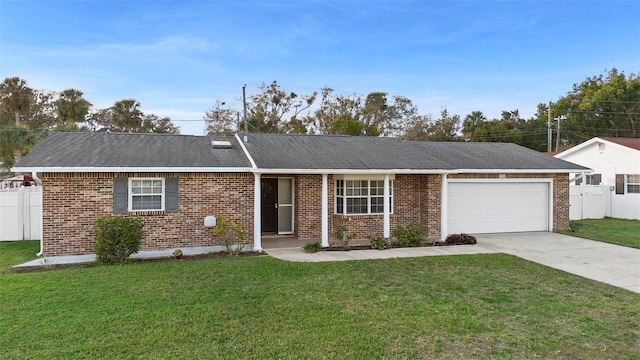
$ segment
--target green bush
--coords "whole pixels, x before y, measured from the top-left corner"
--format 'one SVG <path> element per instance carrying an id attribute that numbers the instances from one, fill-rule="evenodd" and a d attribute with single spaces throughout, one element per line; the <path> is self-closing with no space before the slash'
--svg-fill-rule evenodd
<path id="1" fill-rule="evenodd" d="M 95 239 L 94 248 L 96 252 L 96 259 L 98 263 L 105 264 L 121 264 L 126 262 L 131 254 L 137 253 L 140 249 L 140 245 L 143 234 L 143 223 L 141 219 L 134 217 L 110 216 L 97 219 L 94 233 Z"/>
<path id="2" fill-rule="evenodd" d="M 212 229 L 212 233 L 219 239 L 226 248 L 226 252 L 230 255 L 237 255 L 241 253 L 244 247 L 244 241 L 247 231 L 233 220 L 229 222 L 224 216 L 219 216 L 217 220 L 217 224 L 216 228 Z"/>
<path id="3" fill-rule="evenodd" d="M 391 242 L 389 238 L 379 237 L 368 237 L 369 242 L 370 242 L 373 249 L 383 250 L 391 248 L 392 246 Z"/>
<path id="4" fill-rule="evenodd" d="M 401 226 L 397 227 L 393 232 L 394 237 L 397 239 L 398 246 L 403 247 L 420 247 L 426 242 L 427 238 L 427 229 L 423 226 L 411 224 L 405 227 Z"/>
<path id="5" fill-rule="evenodd" d="M 448 236 L 445 241 L 448 244 L 457 245 L 461 245 L 476 244 L 476 239 L 474 236 L 462 233 L 460 234 L 453 234 Z"/>
<path id="6" fill-rule="evenodd" d="M 322 250 L 322 246 L 320 242 L 317 242 L 313 243 L 309 243 L 304 246 L 304 251 L 307 253 L 314 253 L 318 252 Z"/>

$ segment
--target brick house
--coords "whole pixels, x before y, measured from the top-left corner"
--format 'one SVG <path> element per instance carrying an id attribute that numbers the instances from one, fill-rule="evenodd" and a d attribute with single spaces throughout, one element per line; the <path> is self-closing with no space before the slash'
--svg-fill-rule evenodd
<path id="1" fill-rule="evenodd" d="M 155 134 L 73 133 L 53 133 L 17 164 L 13 171 L 30 172 L 43 184 L 43 224 L 41 252 L 47 256 L 93 253 L 93 226 L 98 218 L 114 214 L 141 217 L 144 222 L 143 250 L 216 245 L 216 240 L 204 225 L 205 216 L 223 216 L 235 220 L 246 229 L 254 250 L 261 250 L 263 234 L 289 235 L 302 239 L 319 239 L 325 247 L 344 218 L 350 219 L 347 227 L 360 238 L 371 236 L 389 237 L 396 226 L 418 224 L 427 227 L 430 238 L 441 239 L 452 233 L 483 233 L 562 230 L 568 228 L 569 217 L 568 173 L 589 171 L 589 169 L 512 144 L 402 141 L 394 138 L 240 133 L 231 137 L 215 137 Z"/>

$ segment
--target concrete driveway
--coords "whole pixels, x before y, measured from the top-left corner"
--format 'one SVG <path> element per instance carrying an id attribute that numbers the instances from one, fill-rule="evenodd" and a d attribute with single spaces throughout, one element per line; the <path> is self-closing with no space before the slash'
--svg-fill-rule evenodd
<path id="1" fill-rule="evenodd" d="M 479 246 L 509 254 L 544 265 L 635 292 L 640 294 L 640 249 L 633 248 L 584 239 L 565 235 L 547 232 L 534 232 L 530 233 L 488 234 L 475 235 Z"/>

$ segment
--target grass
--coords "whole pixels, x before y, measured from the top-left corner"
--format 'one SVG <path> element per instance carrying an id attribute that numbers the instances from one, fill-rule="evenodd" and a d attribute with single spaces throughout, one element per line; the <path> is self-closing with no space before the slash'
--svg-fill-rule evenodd
<path id="1" fill-rule="evenodd" d="M 14 265 L 26 262 L 37 258 L 36 254 L 40 249 L 40 245 L 39 241 L 22 241 L 8 242 L 2 241 L 0 244 L 0 272 L 2 272 Z"/>
<path id="2" fill-rule="evenodd" d="M 563 233 L 568 235 L 590 239 L 610 243 L 636 248 L 640 248 L 640 220 L 629 220 L 610 218 L 592 219 L 573 221 L 571 223 L 572 231 L 564 231 Z"/>
<path id="3" fill-rule="evenodd" d="M 52 359 L 83 358 L 133 359 L 214 358 L 226 359 L 247 358 L 315 359 L 336 358 L 378 359 L 415 358 L 503 358 L 640 359 L 640 299 L 638 294 L 578 277 L 503 254 L 493 254 L 323 263 L 290 263 L 266 257 L 245 257 L 103 266 L 30 273 L 0 275 L 0 344 L 3 359 L 47 358 Z M 3 265 L 14 260 L 3 259 L 15 251 L 1 252 Z"/>

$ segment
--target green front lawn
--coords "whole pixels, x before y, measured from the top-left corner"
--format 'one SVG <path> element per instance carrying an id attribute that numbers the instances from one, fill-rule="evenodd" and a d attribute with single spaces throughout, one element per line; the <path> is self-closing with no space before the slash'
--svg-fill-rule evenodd
<path id="1" fill-rule="evenodd" d="M 453 358 L 505 358 L 640 359 L 640 295 L 582 278 L 503 254 L 490 255 L 452 256 L 326 263 L 294 263 L 280 261 L 266 256 L 146 263 L 0 275 L 0 356 L 4 359 L 46 358 L 51 359 L 86 358 L 220 359 L 253 358 L 315 359 L 336 358 L 378 359 Z"/>
<path id="2" fill-rule="evenodd" d="M 572 231 L 563 231 L 564 234 L 579 237 L 605 242 L 627 246 L 636 248 L 640 248 L 640 220 L 629 220 L 608 218 L 602 219 L 590 219 L 575 221 L 571 221 Z"/>
<path id="3" fill-rule="evenodd" d="M 40 245 L 39 241 L 26 241 L 4 242 L 0 242 L 0 274 L 12 266 L 30 261 L 37 258 L 36 254 L 40 249 Z"/>

